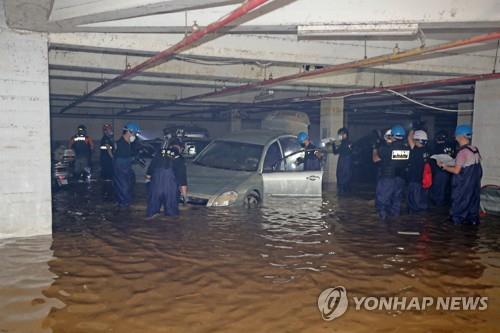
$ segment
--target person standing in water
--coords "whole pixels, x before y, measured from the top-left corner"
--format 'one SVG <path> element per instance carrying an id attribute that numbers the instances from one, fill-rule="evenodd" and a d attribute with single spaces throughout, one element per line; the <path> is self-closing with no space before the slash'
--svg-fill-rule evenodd
<path id="1" fill-rule="evenodd" d="M 347 128 L 343 127 L 338 130 L 338 140 L 341 143 L 337 146 L 334 142 L 332 148 L 334 155 L 339 155 L 336 173 L 338 194 L 341 195 L 348 193 L 350 190 L 350 186 L 352 175 L 352 145 L 349 139 L 349 133 Z"/>
<path id="2" fill-rule="evenodd" d="M 471 145 L 472 135 L 472 127 L 469 125 L 458 125 L 455 132 L 455 137 L 460 147 L 455 160 L 455 165 L 445 165 L 442 161 L 437 163 L 442 169 L 452 174 L 452 203 L 450 212 L 451 218 L 454 224 L 470 223 L 475 225 L 479 223 L 481 181 L 483 173 L 481 162 L 481 156 L 477 147 Z"/>
<path id="3" fill-rule="evenodd" d="M 133 157 L 134 155 L 132 147 L 132 143 L 134 143 L 138 134 L 140 133 L 140 129 L 138 125 L 133 123 L 127 123 L 123 129 L 122 136 L 116 143 L 116 148 L 114 154 L 113 165 L 114 169 L 113 184 L 117 203 L 119 208 L 127 208 L 131 205 L 132 198 L 134 174 L 132 168 Z"/>

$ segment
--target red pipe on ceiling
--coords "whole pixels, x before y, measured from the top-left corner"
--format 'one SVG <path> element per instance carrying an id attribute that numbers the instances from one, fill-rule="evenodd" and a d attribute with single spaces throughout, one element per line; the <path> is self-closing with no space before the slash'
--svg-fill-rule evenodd
<path id="1" fill-rule="evenodd" d="M 273 85 L 299 79 L 304 79 L 344 70 L 377 65 L 398 61 L 404 59 L 427 54 L 451 49 L 493 40 L 500 39 L 500 32 L 494 32 L 475 36 L 470 38 L 454 41 L 432 46 L 415 48 L 397 53 L 393 53 L 350 62 L 341 64 L 324 67 L 324 68 L 308 72 L 304 72 L 281 77 L 224 89 L 223 90 L 187 97 L 173 102 L 181 102 L 198 99 L 217 97 L 222 96 L 227 94 L 238 93 L 245 91 Z"/>
<path id="2" fill-rule="evenodd" d="M 155 66 L 168 60 L 171 56 L 192 45 L 207 35 L 216 32 L 231 23 L 245 15 L 270 0 L 247 0 L 245 3 L 224 17 L 213 23 L 187 36 L 178 43 L 167 49 L 158 53 L 154 56 L 134 67 L 126 70 L 121 74 L 114 78 L 106 82 L 79 98 L 65 107 L 59 112 L 62 113 L 75 106 L 80 104 L 92 96 L 98 93 L 113 87 L 145 70 Z"/>
<path id="3" fill-rule="evenodd" d="M 496 79 L 500 78 L 500 73 L 490 73 L 486 74 L 474 75 L 453 78 L 419 82 L 406 84 L 396 85 L 384 87 L 379 87 L 355 90 L 340 92 L 336 92 L 314 95 L 280 100 L 279 102 L 299 102 L 319 100 L 324 99 L 338 97 L 344 97 L 349 95 L 382 92 L 389 90 L 402 91 L 400 90 L 422 89 L 427 87 L 451 85 L 454 85 L 467 82 Z"/>

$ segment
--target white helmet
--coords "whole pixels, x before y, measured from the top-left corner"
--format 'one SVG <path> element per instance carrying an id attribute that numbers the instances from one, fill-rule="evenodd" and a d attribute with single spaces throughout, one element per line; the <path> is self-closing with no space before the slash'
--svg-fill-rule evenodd
<path id="1" fill-rule="evenodd" d="M 428 141 L 428 136 L 426 132 L 422 130 L 418 130 L 414 132 L 413 137 L 414 140 L 427 141 Z"/>
<path id="2" fill-rule="evenodd" d="M 384 138 L 387 139 L 391 138 L 392 134 L 392 133 L 391 129 L 388 129 L 384 134 Z"/>

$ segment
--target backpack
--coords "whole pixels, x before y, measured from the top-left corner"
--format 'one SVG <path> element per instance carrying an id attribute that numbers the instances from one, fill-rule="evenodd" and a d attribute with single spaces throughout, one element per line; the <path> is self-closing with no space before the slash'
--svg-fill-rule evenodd
<path id="1" fill-rule="evenodd" d="M 422 187 L 425 189 L 429 189 L 432 185 L 432 171 L 431 166 L 429 162 L 426 162 L 424 166 L 423 174 L 422 179 Z"/>

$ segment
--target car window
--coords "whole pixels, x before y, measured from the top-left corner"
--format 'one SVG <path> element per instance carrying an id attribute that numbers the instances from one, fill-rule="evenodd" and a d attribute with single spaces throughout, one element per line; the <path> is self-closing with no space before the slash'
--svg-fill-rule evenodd
<path id="1" fill-rule="evenodd" d="M 208 141 L 186 141 L 185 144 L 185 148 L 183 153 L 184 157 L 189 158 L 193 158 L 203 150 L 210 142 L 210 141 L 206 140 Z"/>
<path id="2" fill-rule="evenodd" d="M 199 154 L 194 163 L 203 166 L 215 168 L 242 171 L 257 171 L 262 153 L 263 149 L 262 145 L 244 143 L 227 141 L 213 141 Z"/>
<path id="3" fill-rule="evenodd" d="M 304 158 L 305 155 L 302 148 L 295 137 L 287 137 L 279 139 L 283 150 L 284 156 L 283 162 L 279 166 L 275 166 L 275 171 L 303 171 L 303 163 L 298 163 L 297 159 Z"/>
<path id="4" fill-rule="evenodd" d="M 264 165 L 263 170 L 264 172 L 268 172 L 273 171 L 273 167 L 275 163 L 282 159 L 281 149 L 280 148 L 278 142 L 275 142 L 269 147 L 264 160 Z"/>

